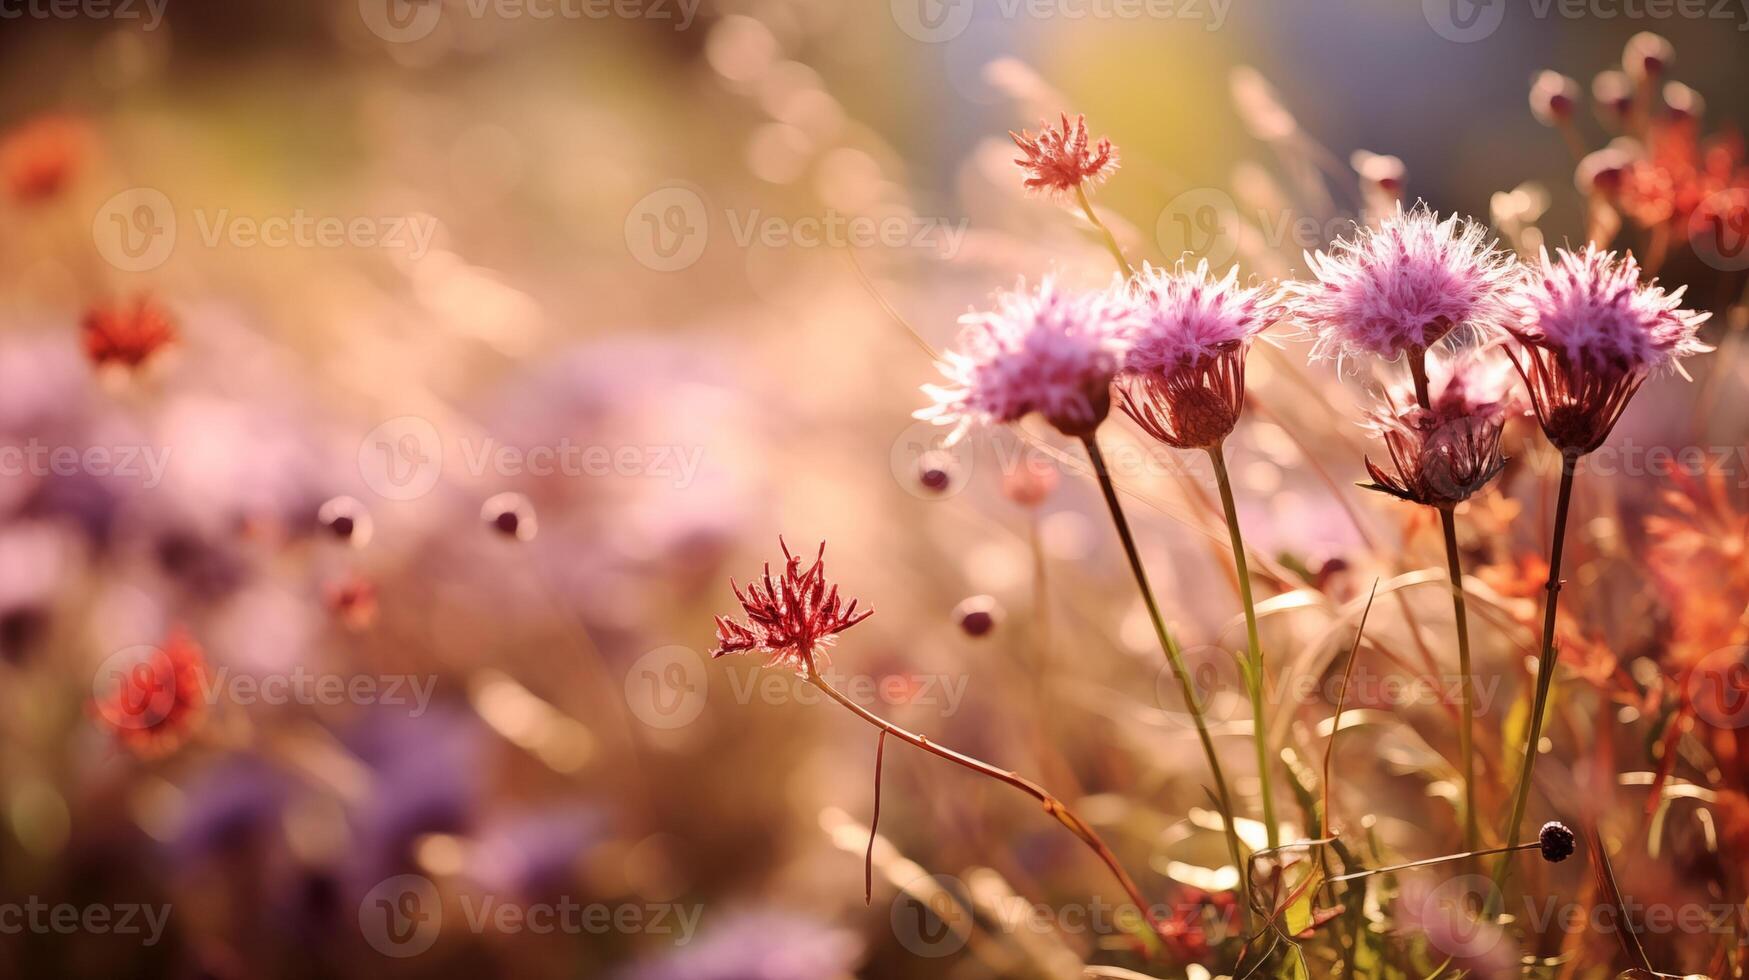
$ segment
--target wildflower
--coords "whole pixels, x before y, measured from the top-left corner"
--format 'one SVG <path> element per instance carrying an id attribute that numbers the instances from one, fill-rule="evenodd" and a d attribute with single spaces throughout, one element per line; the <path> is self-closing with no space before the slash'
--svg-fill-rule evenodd
<path id="1" fill-rule="evenodd" d="M 1552 863 L 1558 863 L 1571 856 L 1576 851 L 1576 837 L 1572 830 L 1558 821 L 1549 821 L 1542 826 L 1539 835 L 1540 852 L 1543 858 Z"/>
<path id="2" fill-rule="evenodd" d="M 1001 617 L 1001 608 L 993 597 L 986 595 L 975 595 L 962 600 L 953 611 L 953 617 L 964 633 L 975 638 L 985 636 L 995 628 Z"/>
<path id="3" fill-rule="evenodd" d="M 1630 399 L 1648 375 L 1666 369 L 1680 370 L 1678 359 L 1712 349 L 1697 339 L 1696 330 L 1711 314 L 1681 309 L 1683 289 L 1668 293 L 1654 284 L 1641 285 L 1639 267 L 1631 255 L 1622 256 L 1588 245 L 1582 253 L 1559 249 L 1554 260 L 1544 251 L 1538 280 L 1524 285 L 1512 298 L 1514 316 L 1505 326 L 1518 343 L 1507 350 L 1530 392 L 1532 404 L 1548 439 L 1565 454 L 1582 455 L 1598 448 L 1612 429 Z"/>
<path id="4" fill-rule="evenodd" d="M 375 620 L 378 608 L 378 591 L 375 584 L 353 572 L 336 581 L 326 584 L 323 590 L 325 605 L 340 623 L 350 631 L 359 631 L 369 627 Z"/>
<path id="5" fill-rule="evenodd" d="M 1592 84 L 1592 95 L 1599 121 L 1612 130 L 1622 130 L 1633 111 L 1633 86 L 1626 75 L 1618 70 L 1605 70 L 1594 77 Z"/>
<path id="6" fill-rule="evenodd" d="M 355 547 L 362 547 L 369 542 L 372 534 L 372 522 L 370 513 L 359 500 L 350 496 L 343 495 L 329 499 L 318 508 L 317 517 L 318 524 L 339 540 Z"/>
<path id="7" fill-rule="evenodd" d="M 953 387 L 924 386 L 936 403 L 916 413 L 916 418 L 956 426 L 947 443 L 954 443 L 975 423 L 1013 423 L 1036 410 L 1064 434 L 1077 437 L 1089 436 L 1110 412 L 1110 384 L 1122 362 L 1129 311 L 1115 291 L 1072 292 L 1046 278 L 1031 292 L 1022 286 L 998 297 L 995 311 L 968 314 L 959 320 L 964 328 L 957 350 L 948 352 L 937 366 Z"/>
<path id="8" fill-rule="evenodd" d="M 1578 84 L 1574 79 L 1546 69 L 1537 75 L 1530 90 L 1530 103 L 1533 114 L 1545 126 L 1555 126 L 1570 122 L 1581 96 Z"/>
<path id="9" fill-rule="evenodd" d="M 1388 359 L 1424 350 L 1459 326 L 1487 330 L 1499 324 L 1508 312 L 1503 298 L 1517 276 L 1514 260 L 1485 240 L 1486 230 L 1480 224 L 1455 216 L 1442 220 L 1422 204 L 1408 211 L 1400 210 L 1376 228 L 1362 228 L 1353 240 L 1338 240 L 1330 251 L 1306 255 L 1316 281 L 1289 284 L 1293 312 L 1317 333 L 1313 357 L 1376 355 Z"/>
<path id="10" fill-rule="evenodd" d="M 1173 274 L 1146 265 L 1133 286 L 1131 347 L 1127 355 L 1121 408 L 1154 438 L 1177 448 L 1208 448 L 1219 444 L 1235 427 L 1243 404 L 1245 357 L 1252 339 L 1284 314 L 1271 292 L 1237 286 L 1235 269 L 1217 281 L 1204 261 L 1191 271 L 1181 264 Z"/>
<path id="11" fill-rule="evenodd" d="M 939 494 L 945 492 L 954 481 L 958 470 L 958 464 L 951 454 L 938 450 L 931 450 L 919 456 L 917 475 L 919 484 L 928 492 Z"/>
<path id="12" fill-rule="evenodd" d="M 118 741 L 143 757 L 158 757 L 174 750 L 206 713 L 202 693 L 206 665 L 201 649 L 184 630 L 173 630 L 162 647 L 153 649 L 110 678 L 115 686 L 95 703 L 95 713 L 111 729 Z"/>
<path id="13" fill-rule="evenodd" d="M 1367 487 L 1422 505 L 1449 508 L 1466 499 L 1501 472 L 1505 464 L 1500 445 L 1508 402 L 1503 377 L 1491 373 L 1473 353 L 1433 362 L 1440 376 L 1430 378 L 1430 405 L 1425 408 L 1407 398 L 1392 397 L 1385 409 L 1371 414 L 1368 425 L 1384 439 L 1392 462 L 1388 471 L 1368 458 L 1365 465 L 1374 482 Z"/>
<path id="14" fill-rule="evenodd" d="M 71 180 L 85 154 L 89 131 L 84 123 L 71 116 L 52 115 L 38 118 L 20 125 L 0 140 L 0 179 L 12 199 L 22 204 L 40 203 L 59 195 Z"/>
<path id="15" fill-rule="evenodd" d="M 89 359 L 98 367 L 115 363 L 131 369 L 136 368 L 177 338 L 177 331 L 167 311 L 158 303 L 146 296 L 138 296 L 134 300 L 95 305 L 86 312 L 81 322 L 83 346 Z"/>
<path id="16" fill-rule="evenodd" d="M 1035 508 L 1042 504 L 1054 490 L 1058 481 L 1058 474 L 1055 466 L 1043 465 L 1029 457 L 1021 460 L 1004 473 L 1002 491 L 1007 498 L 1022 507 Z"/>
<path id="17" fill-rule="evenodd" d="M 1624 47 L 1623 68 L 1628 76 L 1637 81 L 1642 81 L 1660 76 L 1674 61 L 1674 49 L 1668 40 L 1653 32 L 1642 31 L 1632 36 Z"/>
<path id="18" fill-rule="evenodd" d="M 496 494 L 484 502 L 480 511 L 481 520 L 497 532 L 507 537 L 523 541 L 533 539 L 537 530 L 536 516 L 532 504 L 525 495 L 513 492 Z"/>
<path id="19" fill-rule="evenodd" d="M 1084 115 L 1079 115 L 1072 125 L 1063 113 L 1060 128 L 1041 120 L 1040 132 L 1035 136 L 1027 132 L 1009 134 L 1025 156 L 1014 160 L 1026 174 L 1025 185 L 1028 190 L 1054 197 L 1064 197 L 1090 183 L 1095 185 L 1109 177 L 1118 167 L 1117 153 L 1108 138 L 1101 138 L 1091 146 Z"/>
<path id="20" fill-rule="evenodd" d="M 787 563 L 778 581 L 774 583 L 768 562 L 764 568 L 763 583 L 755 582 L 744 591 L 731 580 L 731 585 L 748 618 L 745 624 L 717 615 L 716 620 L 718 648 L 711 653 L 714 657 L 757 650 L 771 656 L 768 666 L 788 664 L 806 677 L 815 673 L 817 657 L 835 642 L 837 635 L 872 615 L 872 608 L 857 612 L 857 599 L 842 607 L 836 584 L 828 587 L 823 566 L 824 541 L 813 563 L 804 573 L 799 556 L 792 555 L 780 536 L 780 545 Z"/>

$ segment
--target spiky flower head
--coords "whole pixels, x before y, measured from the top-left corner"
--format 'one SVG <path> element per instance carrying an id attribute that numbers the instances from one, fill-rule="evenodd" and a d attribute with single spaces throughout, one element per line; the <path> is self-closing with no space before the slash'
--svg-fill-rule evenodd
<path id="1" fill-rule="evenodd" d="M 1572 855 L 1576 849 L 1576 836 L 1570 828 L 1557 821 L 1549 821 L 1543 825 L 1539 833 L 1538 846 L 1542 856 L 1547 862 L 1556 863 L 1563 861 Z"/>
<path id="2" fill-rule="evenodd" d="M 1205 261 L 1190 270 L 1181 263 L 1171 272 L 1146 266 L 1127 291 L 1132 312 L 1131 339 L 1121 390 L 1123 410 L 1153 437 L 1176 448 L 1209 448 L 1219 444 L 1235 427 L 1243 404 L 1245 356 L 1253 339 L 1285 314 L 1274 290 L 1238 286 L 1236 269 L 1216 280 Z"/>
<path id="3" fill-rule="evenodd" d="M 1365 486 L 1420 505 L 1448 508 L 1467 499 L 1503 470 L 1505 462 L 1501 449 L 1501 437 L 1511 401 L 1502 361 L 1486 358 L 1482 352 L 1470 350 L 1431 362 L 1428 371 L 1428 401 L 1424 407 L 1413 391 L 1399 391 L 1386 396 L 1386 405 L 1368 415 L 1367 425 L 1384 441 L 1390 456 L 1389 470 L 1367 458 L 1365 465 L 1373 482 Z"/>
<path id="4" fill-rule="evenodd" d="M 88 358 L 97 368 L 117 363 L 129 369 L 136 369 L 177 339 L 177 331 L 172 317 L 164 306 L 149 296 L 141 295 L 131 299 L 98 303 L 88 308 L 81 320 L 82 345 Z"/>
<path id="5" fill-rule="evenodd" d="M 1110 382 L 1122 364 L 1131 312 L 1117 290 L 1077 291 L 1063 289 L 1048 276 L 1032 291 L 1023 282 L 1013 291 L 999 294 L 995 310 L 961 316 L 962 331 L 956 349 L 945 354 L 937 366 L 950 385 L 923 387 L 936 403 L 917 412 L 915 417 L 956 428 L 947 441 L 956 442 L 972 424 L 1012 423 L 1037 410 L 1062 432 L 1075 437 L 1091 434 L 1110 412 Z"/>
<path id="6" fill-rule="evenodd" d="M 1096 184 L 1108 178 L 1118 167 L 1118 154 L 1108 138 L 1101 138 L 1095 143 L 1091 142 L 1083 114 L 1071 123 L 1063 113 L 1058 127 L 1042 119 L 1037 136 L 1025 131 L 1009 134 L 1024 156 L 1013 160 L 1027 175 L 1023 185 L 1030 191 L 1058 198 L 1067 197 L 1085 184 Z"/>
<path id="7" fill-rule="evenodd" d="M 748 619 L 744 624 L 722 616 L 716 616 L 717 645 L 712 658 L 757 650 L 769 655 L 768 667 L 786 663 L 806 677 L 816 672 L 816 661 L 836 640 L 837 635 L 872 615 L 872 608 L 857 612 L 857 599 L 842 606 L 836 584 L 827 584 L 823 563 L 824 541 L 813 564 L 803 572 L 800 557 L 791 554 L 780 536 L 786 567 L 774 582 L 769 564 L 765 564 L 762 581 L 753 583 L 744 590 L 731 580 L 731 586 Z"/>
<path id="8" fill-rule="evenodd" d="M 1587 245 L 1580 253 L 1559 248 L 1552 259 L 1545 249 L 1541 256 L 1540 275 L 1516 290 L 1512 298 L 1513 316 L 1505 325 L 1517 344 L 1508 350 L 1529 391 L 1535 411 L 1548 438 L 1565 453 L 1580 455 L 1596 449 L 1610 433 L 1629 400 L 1648 375 L 1668 370 L 1681 371 L 1679 359 L 1712 350 L 1695 335 L 1710 313 L 1682 309 L 1683 287 L 1669 293 L 1654 283 L 1641 284 L 1639 267 L 1633 257 Z"/>
<path id="9" fill-rule="evenodd" d="M 1308 253 L 1306 259 L 1316 281 L 1288 284 L 1294 314 L 1316 333 L 1313 358 L 1372 355 L 1393 359 L 1404 353 L 1425 350 L 1457 327 L 1488 331 L 1506 317 L 1505 295 L 1518 276 L 1512 256 L 1497 249 L 1481 224 L 1454 215 L 1442 220 L 1423 204 L 1407 211 L 1399 210 L 1375 228 L 1361 228 L 1353 239 L 1336 241 L 1328 252 Z"/>

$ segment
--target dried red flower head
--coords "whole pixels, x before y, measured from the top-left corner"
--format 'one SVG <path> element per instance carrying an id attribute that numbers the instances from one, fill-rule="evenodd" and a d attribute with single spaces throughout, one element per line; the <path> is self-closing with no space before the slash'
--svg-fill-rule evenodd
<path id="1" fill-rule="evenodd" d="M 1220 444 L 1236 425 L 1244 402 L 1246 341 L 1233 341 L 1219 347 L 1213 355 L 1165 374 L 1125 375 L 1119 384 L 1121 410 L 1152 437 L 1169 446 L 1181 449 L 1210 449 Z"/>
<path id="2" fill-rule="evenodd" d="M 857 612 L 857 599 L 842 606 L 837 586 L 827 584 L 823 563 L 824 541 L 813 564 L 803 572 L 800 557 L 791 554 L 780 536 L 780 545 L 786 560 L 783 572 L 774 583 L 769 564 L 765 564 L 762 582 L 754 582 L 744 590 L 731 579 L 731 585 L 748 619 L 744 624 L 722 616 L 716 616 L 717 644 L 712 657 L 756 651 L 770 655 L 767 667 L 787 663 L 805 676 L 815 673 L 817 660 L 836 640 L 837 635 L 872 615 L 872 608 Z"/>
<path id="3" fill-rule="evenodd" d="M 1097 184 L 1111 175 L 1118 167 L 1117 154 L 1109 139 L 1103 137 L 1091 145 L 1084 115 L 1079 115 L 1072 125 L 1063 113 L 1059 128 L 1041 120 L 1040 132 L 1035 136 L 1027 131 L 1009 134 L 1025 156 L 1014 160 L 1026 174 L 1025 187 L 1031 191 L 1055 197 L 1065 197 L 1088 183 Z"/>
<path id="4" fill-rule="evenodd" d="M 1501 441 L 1505 419 L 1515 401 L 1509 392 L 1511 370 L 1502 359 L 1485 359 L 1482 351 L 1469 351 L 1430 362 L 1428 406 L 1420 406 L 1412 390 L 1393 393 L 1382 410 L 1369 413 L 1369 426 L 1383 439 L 1390 454 L 1389 470 L 1367 459 L 1365 465 L 1374 483 L 1362 486 L 1426 506 L 1449 508 L 1467 499 L 1504 469 Z"/>
<path id="5" fill-rule="evenodd" d="M 12 199 L 21 204 L 41 203 L 59 195 L 70 182 L 85 157 L 89 139 L 89 130 L 85 123 L 73 116 L 49 115 L 23 123 L 0 139 L 0 179 Z"/>
<path id="6" fill-rule="evenodd" d="M 176 328 L 167 310 L 151 298 L 142 295 L 133 299 L 93 305 L 81 320 L 82 339 L 85 352 L 95 366 L 118 364 L 130 369 L 135 369 L 177 338 Z"/>
<path id="7" fill-rule="evenodd" d="M 121 743 L 142 757 L 158 757 L 176 750 L 206 715 L 204 696 L 205 658 L 200 648 L 183 629 L 173 630 L 161 647 L 147 649 L 143 655 L 118 665 L 112 677 L 99 677 L 99 683 L 109 685 L 106 694 L 99 697 L 94 706 L 95 713 Z"/>

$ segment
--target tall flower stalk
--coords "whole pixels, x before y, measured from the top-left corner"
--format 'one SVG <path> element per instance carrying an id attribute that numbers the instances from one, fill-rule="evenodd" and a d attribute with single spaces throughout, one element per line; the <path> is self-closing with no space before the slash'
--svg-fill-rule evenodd
<path id="1" fill-rule="evenodd" d="M 1465 338 L 1493 338 L 1510 313 L 1507 299 L 1520 274 L 1513 257 L 1497 249 L 1481 225 L 1455 216 L 1443 219 L 1424 206 L 1416 206 L 1308 258 L 1315 280 L 1289 285 L 1294 311 L 1316 334 L 1313 357 L 1371 357 L 1408 362 L 1414 400 L 1405 406 L 1393 401 L 1368 419 L 1390 451 L 1391 471 L 1366 461 L 1374 489 L 1439 510 L 1451 587 L 1460 675 L 1459 766 L 1462 776 L 1464 850 L 1475 851 L 1480 841 L 1474 758 L 1473 668 L 1453 508 L 1501 470 L 1499 446 L 1502 416 L 1498 399 L 1466 390 L 1466 375 L 1454 371 L 1437 399 L 1430 386 L 1428 352 L 1457 332 Z"/>
<path id="2" fill-rule="evenodd" d="M 1207 451 L 1213 465 L 1231 544 L 1247 631 L 1247 648 L 1243 673 L 1253 715 L 1253 738 L 1260 784 L 1260 801 L 1269 849 L 1280 847 L 1279 826 L 1273 796 L 1274 754 L 1270 751 L 1265 700 L 1266 677 L 1247 559 L 1222 443 L 1235 427 L 1244 405 L 1245 358 L 1253 339 L 1283 314 L 1273 295 L 1256 288 L 1240 288 L 1235 269 L 1216 280 L 1204 261 L 1191 270 L 1181 264 L 1170 272 L 1146 266 L 1127 289 L 1134 323 L 1119 405 L 1148 435 L 1173 448 Z"/>
<path id="3" fill-rule="evenodd" d="M 957 439 L 973 424 L 1013 424 L 1036 410 L 1057 430 L 1083 443 L 1163 650 L 1195 724 L 1212 775 L 1230 858 L 1241 875 L 1241 888 L 1248 890 L 1229 788 L 1181 652 L 1164 621 L 1095 434 L 1111 411 L 1113 379 L 1123 362 L 1133 324 L 1133 310 L 1124 290 L 1072 292 L 1047 279 L 1034 290 L 1021 289 L 998 296 L 995 311 L 962 316 L 963 331 L 956 349 L 946 354 L 938 366 L 950 385 L 925 387 L 936 403 L 916 415 L 955 428 L 949 439 Z"/>
<path id="4" fill-rule="evenodd" d="M 1508 352 L 1527 387 L 1541 428 L 1563 459 L 1550 550 L 1542 639 L 1527 736 L 1511 813 L 1504 835 L 1509 848 L 1519 841 L 1558 653 L 1555 641 L 1565 533 L 1578 460 L 1600 447 L 1645 379 L 1660 371 L 1681 371 L 1679 359 L 1710 350 L 1695 334 L 1710 314 L 1682 309 L 1682 287 L 1672 292 L 1641 282 L 1641 271 L 1634 258 L 1588 246 L 1581 252 L 1558 249 L 1554 258 L 1543 252 L 1537 278 L 1512 295 L 1512 316 L 1505 326 L 1515 342 Z M 1503 886 L 1511 865 L 1503 860 L 1494 873 L 1497 887 Z"/>
<path id="5" fill-rule="evenodd" d="M 872 712 L 840 692 L 822 677 L 817 665 L 839 634 L 872 615 L 871 608 L 858 612 L 856 599 L 844 606 L 835 585 L 827 582 L 823 561 L 824 543 L 812 564 L 803 570 L 801 557 L 792 554 L 780 539 L 785 565 L 775 581 L 768 563 L 761 578 L 746 589 L 730 583 L 747 619 L 744 623 L 722 616 L 716 617 L 718 645 L 712 657 L 751 652 L 765 653 L 770 659 L 767 666 L 789 666 L 806 682 L 882 733 L 991 779 L 1016 788 L 1039 802 L 1044 810 L 1084 843 L 1105 865 L 1146 920 L 1155 939 L 1172 937 L 1177 927 L 1161 921 L 1109 847 L 1091 826 L 1052 793 L 1025 777 L 941 745 L 926 736 L 909 731 Z"/>

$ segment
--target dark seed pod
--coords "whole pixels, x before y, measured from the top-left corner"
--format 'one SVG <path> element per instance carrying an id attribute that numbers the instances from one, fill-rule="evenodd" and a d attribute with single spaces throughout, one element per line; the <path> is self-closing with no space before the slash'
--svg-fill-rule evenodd
<path id="1" fill-rule="evenodd" d="M 1574 832 L 1565 825 L 1557 821 L 1550 821 L 1543 826 L 1539 834 L 1540 851 L 1543 858 L 1553 864 L 1563 861 L 1574 853 L 1576 848 L 1576 838 Z"/>

